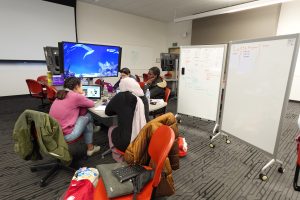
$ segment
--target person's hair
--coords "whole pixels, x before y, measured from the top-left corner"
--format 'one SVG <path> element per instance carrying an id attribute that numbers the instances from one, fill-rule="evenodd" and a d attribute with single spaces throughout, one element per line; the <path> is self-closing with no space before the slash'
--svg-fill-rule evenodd
<path id="1" fill-rule="evenodd" d="M 148 70 L 151 71 L 152 71 L 155 76 L 156 74 L 157 78 L 160 76 L 160 69 L 157 67 L 153 67 Z"/>
<path id="2" fill-rule="evenodd" d="M 59 90 L 57 93 L 57 98 L 61 100 L 64 99 L 67 94 L 69 90 L 73 90 L 76 86 L 80 86 L 81 82 L 79 78 L 74 77 L 70 77 L 66 79 L 65 78 L 64 84 L 64 88 L 66 89 L 62 90 Z"/>
<path id="3" fill-rule="evenodd" d="M 125 73 L 123 74 L 129 75 L 131 73 L 129 69 L 127 68 L 122 68 L 120 71 L 120 73 Z"/>

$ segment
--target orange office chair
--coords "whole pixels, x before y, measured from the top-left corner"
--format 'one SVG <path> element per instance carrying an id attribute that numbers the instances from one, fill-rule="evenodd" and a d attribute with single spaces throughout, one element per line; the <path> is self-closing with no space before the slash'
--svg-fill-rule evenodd
<path id="1" fill-rule="evenodd" d="M 169 102 L 168 101 L 171 91 L 170 89 L 166 87 L 165 89 L 165 93 L 164 100 L 165 102 Z"/>
<path id="2" fill-rule="evenodd" d="M 137 194 L 137 200 L 150 200 L 154 195 L 161 178 L 161 175 L 165 160 L 173 144 L 175 139 L 175 135 L 172 129 L 165 125 L 161 125 L 153 134 L 148 148 L 148 152 L 154 165 L 155 165 L 155 169 L 154 178 L 143 188 L 141 192 Z M 94 200 L 106 200 L 108 199 L 104 184 L 102 179 L 100 178 L 97 186 L 94 193 Z M 113 198 L 115 200 L 133 200 L 133 194 L 122 196 L 121 197 Z M 149 167 L 145 167 L 146 169 Z"/>
<path id="3" fill-rule="evenodd" d="M 51 104 L 56 98 L 56 95 L 57 91 L 55 87 L 53 86 L 44 85 L 45 89 L 46 87 L 47 94 L 47 98 Z"/>
<path id="4" fill-rule="evenodd" d="M 42 103 L 42 106 L 44 106 L 44 101 L 43 101 L 46 97 L 47 96 L 47 92 L 44 90 L 43 89 L 43 85 L 37 81 L 32 79 L 26 79 L 26 82 L 29 90 L 30 96 L 34 97 L 35 98 L 41 99 Z"/>
<path id="5" fill-rule="evenodd" d="M 44 75 L 40 76 L 37 78 L 37 80 L 38 82 L 43 84 L 46 85 L 48 84 L 48 77 Z"/>

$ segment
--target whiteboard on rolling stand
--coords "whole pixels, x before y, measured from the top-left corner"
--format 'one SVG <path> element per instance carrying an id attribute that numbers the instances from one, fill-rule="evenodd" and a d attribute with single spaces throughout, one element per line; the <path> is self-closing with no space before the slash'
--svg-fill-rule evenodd
<path id="1" fill-rule="evenodd" d="M 223 45 L 210 45 L 188 46 L 180 47 L 180 61 L 178 94 L 177 111 L 179 114 L 183 114 L 209 120 L 217 121 L 219 102 L 221 90 L 221 83 L 226 54 L 226 45 L 222 44 Z"/>
<path id="2" fill-rule="evenodd" d="M 276 156 L 280 138 L 282 122 L 284 117 L 288 101 L 298 50 L 298 34 L 293 35 L 279 36 L 275 37 L 244 41 L 234 42 L 229 45 L 224 101 L 221 123 L 221 131 L 232 135 L 265 151 L 266 152 Z"/>

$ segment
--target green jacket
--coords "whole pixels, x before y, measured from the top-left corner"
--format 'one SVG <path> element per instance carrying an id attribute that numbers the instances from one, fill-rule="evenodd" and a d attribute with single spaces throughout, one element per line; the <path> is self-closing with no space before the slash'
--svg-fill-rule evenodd
<path id="1" fill-rule="evenodd" d="M 57 158 L 67 164 L 71 162 L 72 158 L 68 150 L 68 146 L 64 139 L 63 133 L 61 128 L 57 121 L 50 117 L 48 114 L 41 112 L 30 110 L 25 110 L 19 117 L 16 122 L 14 127 L 13 134 L 13 138 L 15 142 L 14 149 L 15 152 L 20 155 L 20 157 L 26 160 L 37 160 L 41 152 L 43 154 L 47 154 Z M 35 148 L 31 131 L 32 122 L 34 122 L 35 127 L 36 131 L 37 140 L 39 148 Z M 38 149 L 41 151 L 39 153 Z"/>

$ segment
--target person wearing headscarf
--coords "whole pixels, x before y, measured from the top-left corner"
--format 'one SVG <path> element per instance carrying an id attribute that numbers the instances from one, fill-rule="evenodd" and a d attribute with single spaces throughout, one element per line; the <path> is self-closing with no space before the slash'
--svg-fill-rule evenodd
<path id="1" fill-rule="evenodd" d="M 57 99 L 53 103 L 50 108 L 49 115 L 55 119 L 60 125 L 62 129 L 64 135 L 64 139 L 68 142 L 73 141 L 80 137 L 83 134 L 85 142 L 87 145 L 87 154 L 89 157 L 100 150 L 100 146 L 93 145 L 93 120 L 91 115 L 87 111 L 88 108 L 94 107 L 94 102 L 85 97 L 82 88 L 81 82 L 79 78 L 74 77 L 70 77 L 65 80 L 63 90 L 59 90 L 57 94 Z"/>
<path id="2" fill-rule="evenodd" d="M 135 138 L 139 132 L 146 123 L 144 104 L 142 100 L 139 96 L 144 96 L 143 90 L 142 90 L 137 82 L 131 78 L 127 77 L 120 80 L 120 92 L 111 99 L 107 105 L 105 110 L 105 114 L 110 116 L 113 115 L 118 115 L 118 125 L 113 127 L 109 127 L 108 135 L 111 148 L 114 147 L 121 151 L 125 151 L 128 146 Z"/>
<path id="3" fill-rule="evenodd" d="M 119 85 L 122 78 L 130 77 L 131 78 L 135 80 L 137 79 L 132 75 L 131 74 L 130 70 L 127 68 L 123 68 L 119 71 L 121 76 L 120 78 L 115 84 L 113 87 L 115 91 L 118 87 L 119 89 Z"/>

